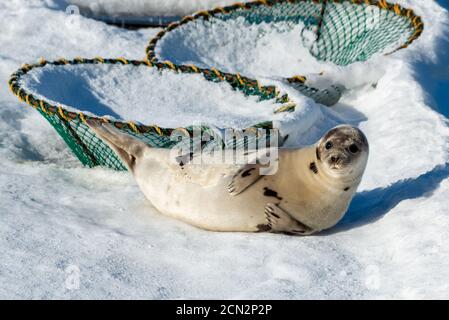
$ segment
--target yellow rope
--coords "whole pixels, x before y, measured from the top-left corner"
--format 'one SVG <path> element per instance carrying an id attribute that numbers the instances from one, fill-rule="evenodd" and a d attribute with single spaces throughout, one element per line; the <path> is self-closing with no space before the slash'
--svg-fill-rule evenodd
<path id="1" fill-rule="evenodd" d="M 41 100 L 40 103 L 40 107 L 42 111 L 46 114 L 48 114 L 48 112 L 46 108 L 45 109 L 45 105 L 44 101 Z"/>
<path id="2" fill-rule="evenodd" d="M 259 81 L 256 79 L 256 84 L 259 91 L 260 93 L 262 90 L 262 88 Z"/>
<path id="3" fill-rule="evenodd" d="M 290 110 L 295 109 L 296 105 L 295 103 L 291 102 L 288 103 L 281 107 L 277 109 L 274 113 L 280 113 Z"/>
<path id="4" fill-rule="evenodd" d="M 163 62 L 163 64 L 168 65 L 170 69 L 175 70 L 176 70 L 176 68 L 174 64 L 170 61 L 167 60 Z"/>
<path id="5" fill-rule="evenodd" d="M 83 113 L 81 112 L 79 112 L 79 116 L 83 123 L 86 123 L 86 119 Z"/>
<path id="6" fill-rule="evenodd" d="M 185 136 L 190 137 L 190 135 L 187 129 L 182 127 L 180 127 L 175 130 L 177 131 L 181 131 Z"/>
<path id="7" fill-rule="evenodd" d="M 63 119 L 67 121 L 69 121 L 69 120 L 64 113 L 63 108 L 60 106 L 57 107 L 58 112 Z"/>
<path id="8" fill-rule="evenodd" d="M 17 90 L 17 96 L 21 102 L 24 102 L 21 96 L 21 94 L 22 88 L 19 88 L 18 92 Z"/>
<path id="9" fill-rule="evenodd" d="M 207 11 L 204 10 L 202 11 L 197 12 L 193 15 L 196 16 L 210 16 L 210 13 Z"/>
<path id="10" fill-rule="evenodd" d="M 402 14 L 401 13 L 401 10 L 398 4 L 395 4 L 394 7 L 394 12 L 398 15 Z"/>
<path id="11" fill-rule="evenodd" d="M 161 130 L 158 126 L 154 125 L 152 126 L 161 137 L 163 134 Z"/>
<path id="12" fill-rule="evenodd" d="M 388 6 L 386 2 L 386 0 L 379 0 L 378 4 L 380 8 L 384 9 L 388 8 Z"/>
<path id="13" fill-rule="evenodd" d="M 417 26 L 416 25 L 420 22 L 421 22 L 421 18 L 417 16 L 415 17 L 414 17 L 412 21 L 413 25 Z"/>
<path id="14" fill-rule="evenodd" d="M 178 24 L 176 22 L 172 22 L 174 23 L 170 23 L 167 27 L 167 30 L 171 30 L 177 26 Z"/>
<path id="15" fill-rule="evenodd" d="M 236 73 L 236 75 L 238 82 L 242 85 L 244 85 L 244 83 L 239 73 Z"/>
<path id="16" fill-rule="evenodd" d="M 126 66 L 129 62 L 129 61 L 122 57 L 118 58 L 117 59 L 117 60 L 123 62 Z"/>
<path id="17" fill-rule="evenodd" d="M 183 18 L 180 22 L 180 24 L 183 24 L 189 21 L 195 20 L 194 19 L 194 17 L 192 16 L 187 16 Z"/>
<path id="18" fill-rule="evenodd" d="M 194 72 L 199 73 L 199 69 L 194 65 L 191 64 L 187 65 L 187 66 L 191 68 Z"/>
<path id="19" fill-rule="evenodd" d="M 227 13 L 223 7 L 218 7 L 214 10 L 217 10 L 224 14 L 226 14 Z"/>
<path id="20" fill-rule="evenodd" d="M 135 123 L 131 121 L 128 122 L 128 123 L 130 127 L 131 127 L 134 132 L 139 133 L 140 133 L 140 132 L 137 127 Z"/>
<path id="21" fill-rule="evenodd" d="M 31 68 L 32 67 L 28 64 L 23 64 L 21 68 L 23 70 L 26 72 L 28 72 Z"/>
<path id="22" fill-rule="evenodd" d="M 298 82 L 305 83 L 306 79 L 304 76 L 294 75 L 296 76 L 291 77 L 290 79 L 293 81 Z"/>
<path id="23" fill-rule="evenodd" d="M 158 32 L 155 37 L 157 39 L 159 39 L 164 36 L 166 32 L 164 31 L 166 30 L 161 30 L 163 31 Z M 173 23 L 171 24 L 175 24 L 177 23 Z"/>
<path id="24" fill-rule="evenodd" d="M 211 69 L 218 78 L 222 81 L 224 81 L 224 79 L 220 72 L 216 69 L 215 68 L 211 68 Z"/>

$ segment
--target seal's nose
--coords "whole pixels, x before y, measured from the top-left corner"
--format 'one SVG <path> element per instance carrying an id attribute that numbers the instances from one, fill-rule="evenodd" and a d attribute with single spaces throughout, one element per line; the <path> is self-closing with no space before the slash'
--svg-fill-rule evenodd
<path id="1" fill-rule="evenodd" d="M 330 159 L 332 164 L 336 164 L 339 160 L 340 159 L 339 156 L 338 156 L 334 155 L 336 156 L 331 156 L 331 157 Z"/>

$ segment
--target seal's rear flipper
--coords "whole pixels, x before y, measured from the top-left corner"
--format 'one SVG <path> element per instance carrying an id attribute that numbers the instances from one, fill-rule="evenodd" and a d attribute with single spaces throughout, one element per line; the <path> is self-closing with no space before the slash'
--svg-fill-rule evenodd
<path id="1" fill-rule="evenodd" d="M 141 141 L 136 138 L 117 129 L 110 124 L 104 122 L 92 120 L 88 119 L 86 122 L 89 127 L 94 131 L 99 138 L 100 138 L 113 149 L 120 159 L 122 159 L 130 170 L 134 169 L 136 158 L 142 155 L 144 150 L 150 146 Z"/>
<path id="2" fill-rule="evenodd" d="M 268 226 L 270 227 L 270 231 L 275 233 L 277 232 L 298 235 L 309 235 L 315 232 L 313 229 L 298 221 L 292 217 L 289 213 L 282 209 L 279 205 L 271 203 L 267 203 L 265 207 L 265 214 Z"/>

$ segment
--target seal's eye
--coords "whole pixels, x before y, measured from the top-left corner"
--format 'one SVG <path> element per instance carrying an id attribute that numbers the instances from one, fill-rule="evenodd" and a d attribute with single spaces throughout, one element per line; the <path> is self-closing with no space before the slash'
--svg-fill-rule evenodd
<path id="1" fill-rule="evenodd" d="M 325 148 L 328 150 L 332 148 L 333 147 L 333 143 L 329 141 L 325 144 Z"/>
<path id="2" fill-rule="evenodd" d="M 352 153 L 357 153 L 359 150 L 358 146 L 355 144 L 351 144 L 349 147 L 349 151 Z"/>

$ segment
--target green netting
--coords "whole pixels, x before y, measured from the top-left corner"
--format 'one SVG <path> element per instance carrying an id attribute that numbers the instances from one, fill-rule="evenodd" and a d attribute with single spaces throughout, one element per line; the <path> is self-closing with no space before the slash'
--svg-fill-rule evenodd
<path id="1" fill-rule="evenodd" d="M 383 1 L 364 1 L 342 0 L 338 1 L 328 0 L 310 1 L 268 1 L 264 4 L 251 7 L 251 11 L 245 8 L 239 8 L 226 13 L 215 14 L 212 18 L 227 20 L 243 17 L 250 23 L 272 22 L 273 23 L 286 21 L 292 28 L 299 22 L 303 22 L 307 30 L 315 33 L 315 39 L 310 43 L 301 35 L 306 46 L 310 47 L 311 52 L 318 60 L 329 61 L 339 65 L 346 65 L 359 61 L 365 61 L 375 54 L 389 49 L 391 51 L 405 44 L 414 35 L 417 30 L 423 30 L 421 20 L 406 10 Z"/>
<path id="2" fill-rule="evenodd" d="M 218 129 L 208 126 L 191 126 L 184 128 L 162 128 L 156 125 L 142 125 L 130 122 L 111 121 L 85 115 L 81 112 L 68 111 L 60 106 L 54 105 L 42 98 L 37 98 L 32 94 L 21 87 L 21 79 L 31 70 L 35 68 L 45 68 L 46 65 L 63 67 L 67 65 L 90 64 L 129 64 L 137 67 L 156 68 L 160 70 L 167 68 L 166 64 L 150 64 L 144 61 L 134 61 L 121 58 L 117 59 L 105 59 L 101 58 L 89 59 L 78 58 L 70 61 L 63 59 L 52 62 L 42 60 L 36 65 L 25 65 L 11 76 L 9 83 L 11 90 L 22 100 L 37 110 L 51 124 L 82 163 L 90 167 L 103 166 L 118 170 L 126 170 L 125 166 L 109 146 L 96 136 L 86 123 L 89 118 L 98 121 L 108 121 L 117 128 L 143 141 L 153 147 L 166 148 L 178 147 L 187 152 L 203 147 L 208 143 L 223 149 L 248 149 L 252 143 L 269 145 L 272 122 L 266 122 L 255 124 L 250 128 L 242 130 L 242 135 L 246 131 L 246 138 L 236 139 L 231 139 Z M 284 102 L 289 99 L 285 96 L 278 96 L 279 92 L 273 87 L 260 87 L 242 77 L 241 82 L 235 83 L 234 88 L 246 94 L 258 95 L 262 100 L 270 97 L 279 104 L 279 108 L 285 107 Z M 197 73 L 196 67 L 186 69 L 174 69 L 173 72 L 188 72 Z M 253 133 L 254 129 L 262 130 L 256 134 Z"/>
<path id="3" fill-rule="evenodd" d="M 318 59 L 333 62 L 340 65 L 346 65 L 358 61 L 365 61 L 377 53 L 382 52 L 390 52 L 403 45 L 409 41 L 420 28 L 418 24 L 421 19 L 416 19 L 414 23 L 411 18 L 407 17 L 407 10 L 402 10 L 397 6 L 396 12 L 393 5 L 389 7 L 385 4 L 386 8 L 366 4 L 360 5 L 355 5 L 349 1 L 341 3 L 327 2 L 324 8 L 324 12 L 318 40 L 313 44 L 312 52 Z M 392 7 L 392 11 L 387 9 Z M 404 15 L 395 13 L 403 13 Z"/>
<path id="4" fill-rule="evenodd" d="M 208 33 L 208 25 L 211 29 L 216 21 L 228 21 L 243 18 L 249 24 L 271 23 L 275 29 L 276 23 L 282 23 L 291 29 L 300 24 L 305 26 L 297 39 L 317 60 L 333 62 L 338 65 L 346 65 L 359 61 L 366 61 L 375 54 L 392 52 L 397 49 L 405 47 L 420 35 L 423 29 L 423 24 L 420 18 L 414 15 L 413 11 L 379 0 L 272 0 L 270 1 L 256 1 L 207 11 L 203 11 L 172 24 L 165 30 L 161 32 L 152 40 L 147 48 L 147 57 L 149 61 L 156 63 L 162 60 L 168 60 L 181 65 L 185 63 L 182 58 L 171 52 L 160 58 L 160 44 L 165 37 L 172 33 L 177 33 L 176 39 L 184 44 L 189 42 L 182 39 L 192 39 L 191 35 L 198 30 L 197 24 L 206 28 L 202 32 Z M 341 88 L 338 84 L 325 90 L 321 90 L 308 86 L 305 77 L 303 83 L 294 81 L 296 88 L 302 93 L 319 103 L 330 106 L 337 102 L 341 95 Z M 195 55 L 195 47 L 193 43 L 188 49 L 193 53 L 184 58 L 189 60 L 191 55 Z M 214 45 L 220 45 L 219 38 Z M 209 65 L 209 69 L 217 66 Z M 296 70 L 299 74 L 302 70 Z M 291 78 L 286 79 L 291 82 Z"/>
<path id="5" fill-rule="evenodd" d="M 40 112 L 52 125 L 83 164 L 91 167 L 99 165 L 125 171 L 125 166 L 111 149 L 90 130 L 86 123 L 86 119 L 101 119 L 84 115 L 80 112 L 71 112 L 43 100 L 38 99 L 21 87 L 20 79 L 33 68 L 44 67 L 48 64 L 55 65 L 99 63 L 146 65 L 160 69 L 170 69 L 175 72 L 190 73 L 202 73 L 207 80 L 215 82 L 226 81 L 235 89 L 246 95 L 257 95 L 260 100 L 273 99 L 279 104 L 278 112 L 294 110 L 295 105 L 286 94 L 282 94 L 275 86 L 263 86 L 256 80 L 241 75 L 218 70 L 211 66 L 203 68 L 192 65 L 177 64 L 171 61 L 160 61 L 156 49 L 159 40 L 165 35 L 181 26 L 193 26 L 197 21 L 204 20 L 211 22 L 215 19 L 226 21 L 242 17 L 251 24 L 284 22 L 293 27 L 300 22 L 305 26 L 298 38 L 318 60 L 329 61 L 343 66 L 357 61 L 364 61 L 377 53 L 391 52 L 406 47 L 420 35 L 423 29 L 423 23 L 412 11 L 396 5 L 389 4 L 383 0 L 267 0 L 235 5 L 197 13 L 169 26 L 152 40 L 147 48 L 147 61 L 130 61 L 122 58 L 116 59 L 85 59 L 79 58 L 69 61 L 62 59 L 52 62 L 41 61 L 34 65 L 25 65 L 11 76 L 9 85 L 14 94 Z M 171 139 L 170 135 L 177 129 L 161 128 L 156 125 L 141 125 L 130 122 L 111 122 L 115 127 L 128 133 L 155 147 L 170 148 L 179 142 Z M 308 86 L 305 77 L 297 76 L 286 79 L 298 90 L 321 104 L 330 105 L 336 103 L 341 95 L 342 88 L 337 84 L 325 90 L 321 90 Z M 222 136 L 213 128 L 201 127 L 200 130 L 220 142 L 223 148 L 245 148 L 250 141 L 243 139 L 222 140 Z M 264 145 L 271 139 L 269 133 L 259 135 L 249 135 Z M 272 122 L 265 122 L 248 129 L 260 128 L 266 130 L 272 129 Z M 196 128 L 189 127 L 179 130 L 189 139 Z M 196 145 L 203 146 L 202 141 L 195 141 L 192 147 Z M 315 36 L 310 40 L 310 34 Z"/>

